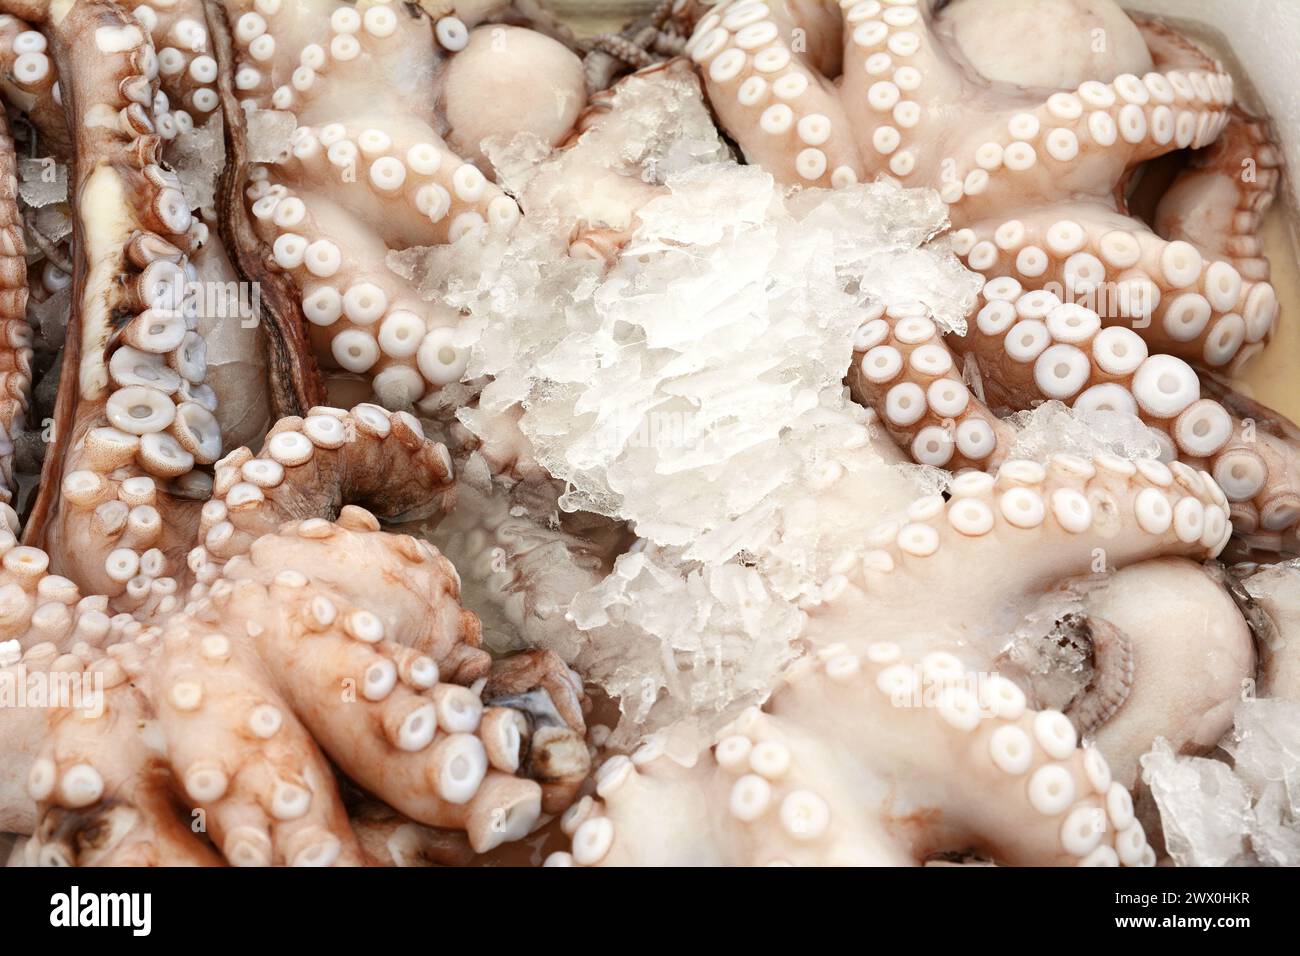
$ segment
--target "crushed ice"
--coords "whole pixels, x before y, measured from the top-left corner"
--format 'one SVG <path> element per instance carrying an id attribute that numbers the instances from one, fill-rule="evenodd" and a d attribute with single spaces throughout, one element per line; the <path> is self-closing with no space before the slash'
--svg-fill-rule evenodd
<path id="1" fill-rule="evenodd" d="M 1300 866 L 1300 702 L 1279 697 L 1261 698 L 1246 696 L 1237 706 L 1233 727 L 1220 745 L 1232 759 L 1231 764 L 1218 759 L 1176 755 L 1163 738 L 1157 739 L 1151 751 L 1141 758 L 1143 777 L 1159 807 L 1167 851 L 1179 866 L 1269 865 L 1274 866 Z"/>
<path id="2" fill-rule="evenodd" d="M 800 603 L 815 599 L 833 557 L 881 515 L 860 507 L 833 533 L 809 514 L 840 474 L 878 469 L 883 500 L 897 502 L 918 491 L 917 469 L 893 470 L 870 445 L 869 416 L 849 399 L 842 381 L 866 305 L 879 301 L 922 301 L 948 326 L 959 327 L 981 284 L 945 247 L 923 245 L 946 226 L 946 209 L 935 193 L 880 183 L 787 196 L 765 171 L 733 162 L 699 98 L 694 79 L 662 74 L 620 86 L 615 129 L 595 127 L 572 149 L 552 155 L 524 138 L 489 149 L 504 183 L 520 198 L 526 217 L 507 242 L 485 234 L 442 249 L 398 252 L 389 261 L 425 294 L 467 311 L 460 344 L 472 348 L 469 377 L 486 379 L 478 411 L 458 416 L 473 431 L 483 415 L 524 407 L 519 424 L 541 464 L 567 485 L 560 506 L 626 520 L 642 539 L 598 585 L 572 597 L 571 623 L 589 635 L 580 668 L 618 698 L 631 721 L 657 727 L 688 714 L 711 715 L 764 698 L 804 624 Z M 612 267 L 568 255 L 567 240 L 579 228 L 635 229 Z M 640 208 L 638 223 L 626 222 L 629 189 Z"/>

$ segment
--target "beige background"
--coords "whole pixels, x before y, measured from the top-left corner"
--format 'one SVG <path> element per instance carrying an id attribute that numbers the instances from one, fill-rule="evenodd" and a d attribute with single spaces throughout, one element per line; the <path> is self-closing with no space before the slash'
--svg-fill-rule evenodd
<path id="1" fill-rule="evenodd" d="M 651 10 L 657 5 L 656 0 L 551 0 L 545 5 L 559 16 L 581 36 L 592 36 L 604 32 L 617 32 L 627 21 Z"/>

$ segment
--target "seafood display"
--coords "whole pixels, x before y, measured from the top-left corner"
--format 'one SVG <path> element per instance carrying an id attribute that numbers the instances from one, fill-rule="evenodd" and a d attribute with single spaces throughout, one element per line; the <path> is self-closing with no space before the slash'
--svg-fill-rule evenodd
<path id="1" fill-rule="evenodd" d="M 1241 380 L 1295 307 L 1272 269 L 1264 222 L 1285 206 L 1283 141 L 1229 52 L 1185 24 L 1097 0 L 667 0 L 594 37 L 535 0 L 0 0 L 0 691 L 0 858 L 21 865 L 1300 865 L 1300 810 L 1287 795 L 1300 740 L 1300 433 Z"/>

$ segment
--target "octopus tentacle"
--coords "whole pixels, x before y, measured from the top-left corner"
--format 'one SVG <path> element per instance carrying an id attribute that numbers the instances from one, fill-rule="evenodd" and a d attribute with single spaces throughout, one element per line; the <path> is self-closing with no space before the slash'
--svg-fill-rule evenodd
<path id="1" fill-rule="evenodd" d="M 273 850 L 280 862 L 326 862 L 356 856 L 342 807 L 333 796 L 331 771 L 293 720 L 281 722 L 277 695 L 220 630 L 182 614 L 168 620 L 166 629 L 149 628 L 136 645 L 114 645 L 100 668 L 104 674 L 105 714 L 94 721 L 68 710 L 54 716 L 45 753 L 33 765 L 28 778 L 29 793 L 45 810 L 35 840 L 50 842 L 43 834 L 57 832 L 64 811 L 78 811 L 81 826 L 88 829 L 130 807 L 134 812 L 116 824 L 121 852 L 143 861 L 187 853 L 202 863 L 218 859 L 209 847 L 191 838 L 190 830 L 207 835 L 233 864 L 270 863 Z M 160 746 L 154 751 L 138 731 L 145 723 L 153 728 Z M 135 747 L 122 747 L 118 738 L 129 730 Z M 174 802 L 169 793 L 175 785 L 187 802 Z M 169 769 L 179 778 L 167 786 Z"/>
<path id="2" fill-rule="evenodd" d="M 274 676 L 286 703 L 345 772 L 413 819 L 432 825 L 467 829 L 472 846 L 480 851 L 527 834 L 541 813 L 541 785 L 516 775 L 522 756 L 540 744 L 526 735 L 522 718 L 505 708 L 484 707 L 476 689 L 465 687 L 486 674 L 490 661 L 476 646 L 478 621 L 457 606 L 458 586 L 453 570 L 438 554 L 410 539 L 396 538 L 358 527 L 354 512 L 334 524 L 317 519 L 291 524 L 284 531 L 258 539 L 245 559 L 233 560 L 210 593 L 223 615 L 258 623 L 248 628 L 259 657 Z M 386 589 L 383 604 L 374 602 L 375 588 L 357 582 L 356 568 L 338 557 L 368 554 L 363 565 L 410 582 L 402 592 Z M 351 686 L 356 704 L 339 706 L 338 697 Z M 294 567 L 317 569 L 310 581 Z"/>
<path id="3" fill-rule="evenodd" d="M 7 100 L 17 106 L 35 127 L 40 135 L 38 150 L 47 155 L 66 157 L 72 154 L 72 146 L 58 92 L 58 75 L 56 66 L 48 52 L 48 43 L 44 35 L 13 15 L 0 13 L 0 85 Z"/>
<path id="4" fill-rule="evenodd" d="M 23 427 L 29 403 L 32 374 L 32 334 L 26 313 L 28 296 L 26 252 L 22 219 L 17 203 L 17 173 L 13 142 L 5 119 L 0 116 L 0 500 L 11 501 L 14 495 L 13 462 L 13 445 Z"/>
<path id="5" fill-rule="evenodd" d="M 105 3 L 79 3 L 48 28 L 56 62 L 86 61 L 62 86 L 69 128 L 82 130 L 72 189 L 77 198 L 76 269 L 65 368 L 76 386 L 61 390 L 55 416 L 55 441 L 67 453 L 47 456 L 48 471 L 26 531 L 27 540 L 48 544 L 75 579 L 99 593 L 120 594 L 147 554 L 154 575 L 160 575 L 166 551 L 177 552 L 198 509 L 177 503 L 165 527 L 155 504 L 156 480 L 176 480 L 168 490 L 184 499 L 206 484 L 193 467 L 220 457 L 220 429 L 214 417 L 215 394 L 202 386 L 206 371 L 201 340 L 190 329 L 197 316 L 184 291 L 194 272 L 185 257 L 199 230 L 176 176 L 158 162 L 159 140 L 145 106 L 153 101 L 148 68 L 154 53 L 139 24 L 119 7 Z"/>
<path id="6" fill-rule="evenodd" d="M 854 398 L 866 407 L 879 409 L 882 423 L 896 442 L 921 463 L 954 469 L 994 467 L 1005 458 L 1014 431 L 992 413 L 964 382 L 953 355 L 934 323 L 919 310 L 895 305 L 881 312 L 888 318 L 875 318 L 863 323 L 854 339 L 854 360 L 848 378 Z"/>
<path id="7" fill-rule="evenodd" d="M 160 98 L 155 94 L 154 115 L 160 136 L 168 140 L 194 126 L 197 119 L 201 125 L 221 105 L 215 85 L 218 70 L 211 39 L 206 25 L 202 0 L 183 0 L 168 4 L 152 4 L 145 0 L 126 0 L 122 5 L 132 12 L 151 37 L 156 56 Z"/>
<path id="8" fill-rule="evenodd" d="M 1154 863 L 1125 786 L 1115 781 L 1097 748 L 1081 748 L 1068 717 L 1054 710 L 1032 711 L 1023 692 L 1007 678 L 987 673 L 972 677 L 974 654 L 996 641 L 999 628 L 1018 624 L 1019 586 L 1028 596 L 1096 565 L 1095 546 L 1102 541 L 1106 565 L 1146 567 L 1145 559 L 1163 554 L 1214 555 L 1228 540 L 1226 502 L 1210 481 L 1181 466 L 1140 470 L 1122 458 L 1056 456 L 1047 468 L 1024 461 L 1006 461 L 996 477 L 972 471 L 953 481 L 948 502 L 939 496 L 917 499 L 901 521 L 870 531 L 860 556 L 846 554 L 810 609 L 804 637 L 811 649 L 791 666 L 763 712 L 751 711 L 720 732 L 712 755 L 666 751 L 654 742 L 628 757 L 608 759 L 598 773 L 596 798 L 583 798 L 563 818 L 572 846 L 549 861 L 552 864 L 905 863 L 944 854 L 975 852 L 1005 862 L 1082 862 L 1109 865 Z M 1018 565 L 1033 570 L 992 596 L 981 583 L 963 584 L 958 567 Z M 950 780 L 953 761 L 963 767 L 965 783 L 956 790 L 937 784 L 920 790 L 927 795 L 912 803 L 890 784 L 901 776 Z M 914 626 L 915 601 L 929 601 L 926 639 L 918 641 Z M 961 622 L 987 621 L 989 644 Z M 927 584 L 938 574 L 951 586 L 937 595 Z M 961 640 L 965 659 L 942 649 Z"/>
<path id="9" fill-rule="evenodd" d="M 376 396 L 388 407 L 404 408 L 423 397 L 428 391 L 459 381 L 468 361 L 468 352 L 454 343 L 460 315 L 440 304 L 423 302 L 409 284 L 384 266 L 385 249 L 380 241 L 346 241 L 349 218 L 322 196 L 307 197 L 310 205 L 281 185 L 258 180 L 248 193 L 260 195 L 251 206 L 253 227 L 271 251 L 270 262 L 301 290 L 300 305 L 311 338 L 329 364 L 350 372 L 371 374 Z M 483 219 L 469 211 L 453 230 L 472 228 Z"/>
<path id="10" fill-rule="evenodd" d="M 1264 283 L 1271 271 L 1258 237 L 1259 225 L 1276 195 L 1281 179 L 1281 154 L 1267 124 L 1235 106 L 1223 135 L 1206 149 L 1189 159 L 1189 168 L 1181 172 L 1169 186 L 1155 209 L 1154 226 L 1161 235 L 1194 243 L 1205 253 L 1230 262 L 1246 279 Z"/>
<path id="11" fill-rule="evenodd" d="M 1059 300 L 1091 308 L 1109 325 L 1128 325 L 1138 331 L 1152 352 L 1164 352 L 1210 369 L 1225 367 L 1268 343 L 1275 331 L 1278 312 L 1277 295 L 1269 283 L 1246 280 L 1228 260 L 1208 258 L 1189 242 L 1164 240 L 1128 219 L 1095 206 L 1066 206 L 1054 208 L 1048 216 L 1025 213 L 996 221 L 980 221 L 953 234 L 954 249 L 971 269 L 1027 292 L 1047 291 Z"/>
<path id="12" fill-rule="evenodd" d="M 1205 381 L 1183 360 L 1168 354 L 1151 354 L 1142 336 L 1119 324 L 1104 328 L 1097 312 L 1075 303 L 1064 303 L 1053 293 L 1040 289 L 1025 293 L 1017 279 L 1002 275 L 985 284 L 977 320 L 963 337 L 953 337 L 951 344 L 975 357 L 989 386 L 991 402 L 1022 410 L 1041 398 L 1064 401 L 1081 410 L 1112 410 L 1136 415 L 1166 436 L 1165 456 L 1211 472 L 1231 502 L 1251 505 L 1259 519 L 1254 523 L 1269 532 L 1283 531 L 1295 523 L 1298 502 L 1296 452 L 1293 436 L 1284 433 L 1259 435 L 1251 413 L 1235 413 L 1205 387 Z M 1235 312 L 1226 318 L 1242 322 Z"/>
<path id="13" fill-rule="evenodd" d="M 141 649 L 132 644 L 113 645 L 110 655 L 86 661 L 68 654 L 50 663 L 49 671 L 62 670 L 74 677 L 97 677 L 101 714 L 89 707 L 56 709 L 50 716 L 51 738 L 27 770 L 26 781 L 31 798 L 42 805 L 41 819 L 25 849 L 32 865 L 100 865 L 107 866 L 212 865 L 220 859 L 197 837 L 159 772 L 163 761 L 140 731 L 154 717 L 145 695 L 127 682 L 140 677 Z M 113 793 L 113 800 L 99 805 L 102 793 Z"/>
<path id="14" fill-rule="evenodd" d="M 292 153 L 274 179 L 284 176 L 305 187 L 329 186 L 339 203 L 356 211 L 374 198 L 405 200 L 395 205 L 396 219 L 381 225 L 385 238 L 410 244 L 434 244 L 456 240 L 468 230 L 487 221 L 496 229 L 509 230 L 519 218 L 519 205 L 470 163 L 465 163 L 444 145 L 399 132 L 391 136 L 384 128 L 332 122 L 319 128 L 299 126 L 294 135 Z M 369 191 L 362 204 L 349 204 L 347 194 L 355 188 Z M 274 194 L 257 188 L 266 197 Z"/>
<path id="15" fill-rule="evenodd" d="M 957 155 L 954 171 L 939 188 L 942 198 L 954 205 L 962 222 L 983 216 L 1023 198 L 1025 194 L 1059 200 L 1087 190 L 1088 185 L 1100 178 L 1094 164 L 1104 163 L 1114 179 L 1133 166 L 1181 148 L 1198 149 L 1213 142 L 1225 128 L 1231 103 L 1230 78 L 1227 74 L 1194 74 L 1196 82 L 1180 74 L 1149 73 L 1142 78 L 1126 73 L 1108 84 L 1088 80 L 1072 92 L 1057 92 L 1034 110 L 1014 112 L 1004 118 L 1005 131 L 994 125 L 987 140 L 970 148 L 969 159 Z"/>
<path id="16" fill-rule="evenodd" d="M 249 144 L 243 129 L 235 120 L 242 117 L 230 67 L 235 60 L 233 31 L 222 7 L 207 3 L 204 8 L 214 50 L 219 66 L 217 88 L 221 102 L 225 142 L 226 164 L 218 186 L 219 225 L 222 239 L 240 276 L 259 287 L 262 316 L 262 336 L 267 350 L 268 396 L 272 421 L 287 415 L 297 415 L 325 400 L 325 388 L 311 349 L 307 346 L 305 324 L 295 320 L 299 315 L 299 296 L 292 282 L 277 270 L 270 268 L 261 252 L 244 194 L 250 165 Z"/>
<path id="17" fill-rule="evenodd" d="M 125 841 L 141 859 L 164 857 L 168 817 L 201 810 L 209 841 L 233 864 L 361 862 L 362 857 L 323 755 L 415 822 L 465 830 L 472 848 L 481 852 L 529 833 L 545 810 L 558 813 L 571 799 L 587 771 L 580 683 L 553 656 L 515 664 L 490 680 L 491 658 L 479 648 L 479 620 L 459 606 L 459 579 L 450 564 L 431 547 L 411 537 L 380 532 L 376 516 L 348 501 L 364 501 L 389 516 L 420 510 L 450 484 L 450 462 L 442 448 L 425 440 L 411 416 L 365 405 L 348 413 L 326 408 L 275 427 L 260 459 L 241 449 L 217 465 L 216 497 L 204 510 L 205 526 L 225 511 L 189 558 L 196 582 L 184 607 L 146 599 L 134 613 L 140 659 L 133 678 L 109 683 L 111 700 L 139 687 L 167 760 L 119 764 L 93 752 L 119 722 L 54 721 L 46 751 L 29 772 L 29 792 L 44 810 L 37 843 L 63 807 L 82 808 L 94 819 L 121 803 L 138 810 L 139 833 Z M 185 798 L 178 808 L 149 802 L 143 777 L 171 773 Z"/>
<path id="18" fill-rule="evenodd" d="M 206 556 L 222 559 L 245 553 L 251 542 L 288 521 L 337 516 L 362 503 L 385 518 L 417 518 L 444 508 L 443 498 L 451 486 L 452 463 L 444 447 L 427 441 L 417 420 L 405 412 L 392 413 L 373 405 L 361 405 L 349 412 L 324 407 L 311 409 L 306 419 L 283 419 L 272 428 L 261 455 L 254 456 L 248 448 L 237 448 L 216 465 L 212 498 L 203 506 L 200 529 Z M 191 564 L 207 558 L 192 554 Z"/>
<path id="19" fill-rule="evenodd" d="M 1083 409 L 1108 408 L 1137 414 L 1167 434 L 1163 456 L 1210 469 L 1229 493 L 1244 530 L 1284 531 L 1297 514 L 1293 451 L 1284 436 L 1271 434 L 1257 446 L 1251 426 L 1208 395 L 1187 362 L 1206 369 L 1236 368 L 1268 343 L 1276 327 L 1279 306 L 1252 232 L 1277 186 L 1277 152 L 1234 99 L 1233 81 L 1218 62 L 1158 22 L 1128 16 L 1112 4 L 1073 5 L 1080 28 L 1095 22 L 1116 39 L 1101 56 L 1070 45 L 1054 57 L 1022 61 L 979 15 L 979 0 L 950 4 L 846 0 L 837 11 L 820 6 L 777 9 L 763 0 L 726 3 L 699 22 L 688 48 L 721 121 L 750 157 L 787 183 L 841 187 L 878 173 L 937 188 L 953 212 L 952 249 L 987 280 L 971 332 L 947 342 L 917 340 L 914 350 L 899 348 L 897 329 L 873 314 L 864 323 L 849 380 L 858 400 L 878 410 L 895 440 L 923 464 L 963 466 L 997 464 L 1004 428 L 975 397 L 997 409 L 1021 410 L 1042 399 L 1061 399 Z M 1137 167 L 1168 152 L 1209 147 L 1166 195 L 1158 234 L 1127 215 L 1126 183 Z M 922 393 L 940 375 L 968 433 L 965 450 Z M 964 356 L 967 376 L 988 383 L 987 395 L 972 396 L 958 378 L 949 349 Z M 974 123 L 951 124 L 953 103 L 976 102 Z M 1261 167 L 1241 185 L 1228 182 L 1247 158 Z M 796 29 L 807 42 L 796 53 L 788 40 Z M 876 365 L 870 372 L 861 364 L 873 348 Z M 912 365 L 933 358 L 934 374 Z M 1041 214 L 1025 203 L 1048 205 Z"/>
<path id="20" fill-rule="evenodd" d="M 385 61 L 385 69 L 396 69 L 402 58 L 427 47 L 431 38 L 427 20 L 400 14 L 388 3 L 365 2 L 356 6 L 309 2 L 291 2 L 283 4 L 258 4 L 248 0 L 226 4 L 239 57 L 235 70 L 235 86 L 245 107 L 298 111 L 316 95 L 318 85 L 356 78 L 359 71 L 372 68 L 375 60 Z"/>
<path id="21" fill-rule="evenodd" d="M 760 3 L 744 3 L 721 7 L 701 20 L 685 50 L 701 68 L 705 86 L 726 128 L 754 130 L 758 135 L 742 137 L 742 145 L 751 161 L 778 172 L 781 179 L 815 185 L 846 184 L 858 181 L 863 175 L 848 116 L 837 94 L 819 81 L 821 70 L 834 70 L 841 58 L 833 14 L 813 7 L 805 22 Z M 797 29 L 802 43 L 793 43 L 792 33 Z"/>
<path id="22" fill-rule="evenodd" d="M 1294 471 L 1295 450 L 1300 446 L 1300 428 L 1281 415 L 1238 393 L 1211 372 L 1201 375 L 1202 388 L 1207 396 L 1222 405 L 1243 426 L 1215 462 L 1216 477 L 1232 503 L 1233 522 L 1238 531 L 1267 547 L 1277 548 L 1294 535 L 1297 502 L 1291 490 L 1296 482 Z"/>
<path id="23" fill-rule="evenodd" d="M 859 622 L 872 620 L 871 635 L 883 635 L 904 644 L 920 641 L 913 624 L 916 604 L 924 601 L 929 609 L 927 633 L 938 639 L 953 627 L 952 640 L 975 638 L 959 621 L 978 620 L 1009 631 L 1020 625 L 1025 600 L 1067 578 L 1105 568 L 1119 568 L 1160 556 L 1204 557 L 1219 554 L 1231 535 L 1226 499 L 1212 480 L 1181 464 L 1135 463 L 1107 454 L 1088 459 L 1070 455 L 1054 455 L 1046 465 L 1014 459 L 1003 462 L 996 475 L 972 471 L 956 477 L 949 486 L 949 501 L 938 495 L 915 500 L 901 516 L 870 530 L 860 548 L 842 555 L 823 588 L 823 603 L 809 607 L 805 638 L 819 648 L 842 644 L 859 652 L 867 636 Z M 1005 586 L 993 589 L 961 573 L 960 568 L 1013 566 L 1028 569 Z M 950 585 L 936 594 L 931 583 L 937 574 Z"/>
<path id="24" fill-rule="evenodd" d="M 1185 240 L 1199 246 L 1206 255 L 1228 260 L 1250 280 L 1268 280 L 1269 263 L 1263 258 L 1257 232 L 1262 217 L 1275 197 L 1280 180 L 1280 151 L 1266 121 L 1252 115 L 1242 104 L 1232 106 L 1223 134 L 1208 148 L 1188 158 L 1187 167 L 1179 171 L 1156 206 L 1152 224 L 1165 238 Z M 1158 20 L 1137 14 L 1132 15 L 1159 68 L 1221 72 L 1221 67 L 1194 43 Z"/>
<path id="25" fill-rule="evenodd" d="M 572 849 L 548 860 L 553 865 L 619 865 L 657 863 L 895 864 L 951 852 L 984 854 L 1012 864 L 1151 865 L 1155 860 L 1125 789 L 1112 781 L 1105 759 L 1093 748 L 1080 748 L 1073 728 L 1060 712 L 1031 710 L 1014 684 L 996 677 L 968 687 L 960 658 L 937 650 L 911 664 L 894 643 L 873 642 L 860 654 L 841 652 L 811 662 L 776 691 L 765 714 L 753 709 L 720 733 L 713 750 L 681 761 L 651 752 L 609 760 L 598 774 L 597 801 L 578 803 L 565 818 Z M 919 798 L 902 798 L 890 783 L 903 777 L 930 781 Z M 963 784 L 950 786 L 955 766 Z M 851 723 L 830 716 L 852 712 Z M 874 728 L 891 727 L 883 737 Z"/>
<path id="26" fill-rule="evenodd" d="M 50 664 L 72 651 L 86 657 L 90 649 L 124 637 L 125 620 L 112 617 L 107 597 L 83 595 L 72 581 L 49 572 L 49 559 L 42 551 L 17 544 L 18 519 L 8 505 L 0 505 L 5 525 L 0 530 L 0 660 L 0 682 L 10 690 L 25 687 L 28 674 L 48 672 Z M 24 781 L 44 731 L 44 713 L 39 707 L 6 707 L 0 710 L 0 726 L 10 757 L 0 781 L 0 826 L 9 831 L 30 833 L 35 819 L 34 808 L 25 791 Z"/>
<path id="27" fill-rule="evenodd" d="M 1207 145 L 1222 131 L 1232 99 L 1231 79 L 1221 73 L 1128 73 L 1092 78 L 1034 101 L 1033 82 L 1012 86 L 1019 78 L 978 76 L 982 64 L 959 63 L 945 47 L 950 39 L 934 31 L 932 3 L 843 0 L 838 16 L 818 3 L 788 14 L 761 0 L 742 0 L 722 6 L 700 22 L 686 50 L 699 65 L 719 117 L 751 157 L 787 183 L 840 187 L 883 172 L 910 184 L 937 187 L 959 221 L 983 215 L 1025 195 L 1059 200 L 1085 191 L 1108 174 L 1117 180 L 1129 167 L 1181 147 Z M 952 104 L 977 102 L 980 120 L 957 127 L 949 121 Z M 801 56 L 792 56 L 787 39 L 795 28 L 808 40 Z M 1149 64 L 1149 58 L 1128 56 L 1127 63 Z"/>
<path id="28" fill-rule="evenodd" d="M 619 33 L 605 33 L 590 41 L 583 59 L 583 67 L 588 93 L 595 93 L 611 86 L 617 75 L 628 67 L 639 70 L 664 58 L 677 57 L 683 54 L 693 27 L 699 16 L 699 9 L 696 0 L 662 0 L 648 15 L 630 23 Z"/>
<path id="29" fill-rule="evenodd" d="M 225 202 L 249 208 L 227 209 L 238 230 L 256 236 L 241 249 L 239 267 L 250 277 L 275 276 L 269 301 L 274 337 L 292 344 L 305 333 L 317 344 L 322 367 L 366 376 L 382 404 L 401 409 L 430 400 L 463 375 L 467 353 L 458 343 L 460 316 L 439 304 L 426 302 L 385 261 L 390 248 L 451 242 L 482 226 L 509 231 L 521 217 L 517 202 L 480 172 L 482 142 L 498 134 L 529 132 L 557 145 L 570 132 L 585 102 L 580 62 L 564 45 L 533 31 L 502 25 L 471 30 L 451 15 L 437 20 L 382 1 L 347 5 L 297 1 L 280 4 L 234 3 L 214 12 L 226 39 L 218 41 L 219 55 L 233 74 L 225 105 L 239 169 L 228 179 Z M 264 107 L 293 112 L 298 125 L 285 156 L 268 166 L 242 167 L 244 124 Z M 482 109 L 479 91 L 487 83 L 507 83 L 518 70 L 519 92 L 528 102 L 512 102 L 509 109 Z M 413 84 L 409 64 L 418 62 L 435 78 L 433 83 Z M 296 403 L 295 412 L 321 399 L 316 392 Z M 389 103 L 393 88 L 403 90 L 399 109 Z M 529 119 L 521 130 L 513 110 L 522 108 Z M 246 175 L 249 183 L 236 196 L 234 183 Z"/>

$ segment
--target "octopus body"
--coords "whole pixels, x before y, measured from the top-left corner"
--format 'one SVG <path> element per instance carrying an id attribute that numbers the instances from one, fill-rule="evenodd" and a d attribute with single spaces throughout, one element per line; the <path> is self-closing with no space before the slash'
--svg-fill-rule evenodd
<path id="1" fill-rule="evenodd" d="M 1210 751 L 1230 727 L 1242 684 L 1259 674 L 1278 697 L 1296 694 L 1294 656 L 1281 644 L 1255 657 L 1263 618 L 1289 632 L 1294 611 L 1286 565 L 1238 580 L 1214 562 L 1239 534 L 1256 547 L 1286 549 L 1300 516 L 1295 426 L 1235 394 L 1219 380 L 1271 338 L 1278 308 L 1255 232 L 1277 186 L 1280 158 L 1220 63 L 1160 22 L 1073 0 L 669 2 L 623 34 L 583 45 L 531 0 L 54 0 L 0 0 L 0 92 L 24 118 L 21 143 L 67 167 L 70 234 L 51 238 L 20 208 L 15 140 L 0 126 L 0 678 L 92 687 L 85 699 L 0 710 L 0 829 L 24 836 L 12 862 L 49 865 L 660 864 L 1155 864 L 1163 846 L 1133 797 L 1140 758 L 1160 736 L 1181 753 Z M 641 136 L 608 88 L 622 64 L 704 99 L 745 158 L 793 189 L 842 188 L 883 176 L 939 191 L 953 223 L 941 243 L 983 280 L 965 330 L 947 331 L 916 301 L 870 302 L 855 336 L 847 386 L 858 403 L 844 459 L 810 466 L 807 495 L 771 518 L 777 544 L 831 548 L 796 611 L 800 632 L 774 689 L 703 739 L 683 720 L 629 747 L 594 716 L 613 710 L 583 675 L 622 650 L 574 623 L 572 601 L 657 547 L 620 519 L 564 511 L 564 491 L 519 423 L 525 408 L 493 409 L 468 373 L 477 320 L 418 281 L 411 254 L 515 237 L 524 217 L 542 216 L 557 248 L 593 271 L 634 266 L 621 250 L 664 189 L 626 156 L 600 164 L 581 148 Z M 1047 399 L 1135 414 L 1161 436 L 1161 460 L 1055 454 L 1040 462 L 1016 457 L 1013 412 Z M 64 294 L 70 311 L 41 482 L 21 501 L 10 455 L 38 393 L 28 303 Z M 519 148 L 575 158 L 518 188 L 496 165 Z M 251 329 L 192 291 L 256 287 Z M 908 460 L 952 470 L 941 493 L 922 494 L 897 465 Z M 1031 52 L 1016 39 L 1049 12 L 1061 28 Z"/>
<path id="2" fill-rule="evenodd" d="M 1228 728 L 1223 708 L 1255 666 L 1251 642 L 1234 604 L 1187 559 L 1214 556 L 1228 540 L 1228 501 L 1210 478 L 1183 467 L 1104 456 L 1090 460 L 1061 455 L 1044 466 L 1010 460 L 993 476 L 971 470 L 953 482 L 949 501 L 937 495 L 916 500 L 900 516 L 871 531 L 863 549 L 844 553 L 803 631 L 810 652 L 792 666 L 763 709 L 753 708 L 718 733 L 711 748 L 699 751 L 674 745 L 669 735 L 600 765 L 594 797 L 574 805 L 562 823 L 572 845 L 549 859 L 550 864 L 764 864 L 893 865 L 944 858 L 979 858 L 1030 865 L 1150 865 L 1155 860 L 1129 796 L 1136 759 L 1147 744 L 1078 727 L 1081 715 L 1042 706 L 1034 684 L 1000 674 L 997 649 L 1038 601 L 1061 582 L 1091 573 L 1096 550 L 1151 585 L 1156 556 L 1175 560 L 1164 568 L 1168 593 L 1199 594 L 1198 610 L 1212 610 L 1193 640 L 1221 667 L 1219 683 L 1183 699 L 1174 714 L 1196 714 L 1197 729 L 1176 724 L 1155 700 L 1180 683 L 1154 678 L 1161 641 L 1186 639 L 1187 631 L 1138 620 L 1129 592 L 1090 596 L 1085 613 L 1133 642 L 1119 665 L 1098 666 L 1098 676 L 1141 668 L 1142 700 L 1121 691 L 1121 712 L 1180 745 L 1196 746 L 1196 732 L 1214 740 Z M 992 587 L 981 577 L 963 577 L 961 568 L 1013 568 Z M 833 492 L 853 496 L 852 478 L 842 476 Z M 925 626 L 917 627 L 916 606 L 927 601 Z M 939 594 L 929 590 L 934 579 L 948 582 Z"/>

